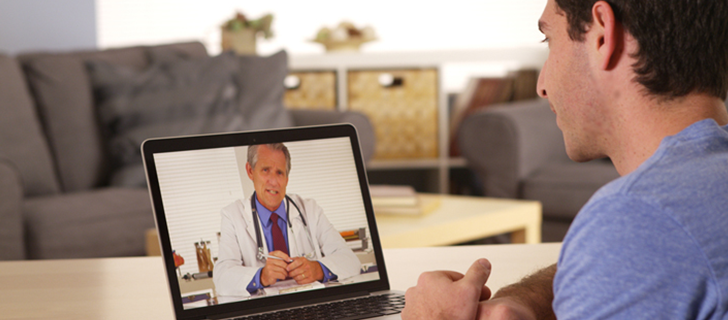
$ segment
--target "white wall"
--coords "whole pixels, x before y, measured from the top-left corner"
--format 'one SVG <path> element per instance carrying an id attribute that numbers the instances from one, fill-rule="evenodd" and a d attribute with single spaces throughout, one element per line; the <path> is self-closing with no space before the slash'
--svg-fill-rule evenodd
<path id="1" fill-rule="evenodd" d="M 95 0 L 0 0 L 0 51 L 10 54 L 29 51 L 46 50 L 92 49 L 96 47 L 96 37 Z"/>
<path id="2" fill-rule="evenodd" d="M 323 52 L 323 47 L 309 41 L 322 26 L 334 27 L 343 20 L 348 20 L 359 26 L 372 25 L 378 33 L 379 40 L 364 46 L 364 52 L 436 50 L 536 46 L 541 38 L 536 26 L 536 22 L 547 0 L 512 0 L 506 1 L 484 0 L 452 0 L 435 5 L 413 0 L 372 0 L 364 2 L 326 0 L 311 0 L 305 1 L 283 0 L 252 1 L 246 0 L 99 0 L 0 0 L 0 50 L 9 53 L 33 50 L 66 50 L 98 47 L 102 48 L 190 40 L 201 40 L 212 54 L 219 52 L 220 25 L 238 10 L 253 18 L 257 18 L 267 13 L 274 13 L 275 38 L 259 41 L 259 53 L 268 54 L 283 48 L 294 54 Z"/>
<path id="3" fill-rule="evenodd" d="M 364 45 L 362 52 L 418 51 L 503 48 L 508 47 L 543 48 L 542 36 L 537 29 L 537 21 L 547 0 L 452 0 L 434 5 L 422 1 L 404 0 L 372 0 L 364 2 L 326 0 L 271 0 L 261 1 L 239 0 L 46 0 L 0 0 L 0 51 L 12 54 L 23 51 L 44 50 L 66 50 L 115 47 L 144 44 L 155 44 L 197 40 L 203 42 L 212 55 L 220 51 L 220 25 L 239 11 L 254 19 L 268 13 L 274 14 L 273 28 L 276 36 L 272 39 L 259 41 L 259 53 L 265 55 L 284 48 L 293 55 L 325 52 L 321 45 L 309 41 L 322 26 L 333 27 L 345 19 L 360 27 L 371 25 L 377 32 L 379 40 Z M 453 72 L 459 80 L 447 80 L 455 77 L 446 75 L 445 87 L 448 92 L 460 89 L 470 75 L 500 75 L 514 67 L 505 62 L 492 64 L 465 64 Z"/>
<path id="4" fill-rule="evenodd" d="M 274 13 L 273 28 L 276 36 L 271 40 L 259 41 L 259 54 L 271 53 L 285 47 L 292 54 L 324 52 L 322 45 L 309 42 L 322 26 L 335 27 L 341 20 L 348 20 L 360 27 L 371 25 L 377 32 L 379 40 L 364 46 L 364 52 L 436 50 L 538 46 L 541 36 L 537 29 L 537 21 L 547 0 L 510 0 L 506 1 L 486 0 L 453 0 L 432 4 L 423 1 L 383 0 L 355 1 L 320 0 L 297 1 L 291 0 L 244 1 L 224 0 L 199 1 L 195 0 L 97 0 L 98 44 L 103 48 L 145 43 L 171 42 L 185 40 L 201 40 L 212 54 L 219 52 L 220 25 L 238 10 L 253 18 L 257 18 L 267 13 Z"/>

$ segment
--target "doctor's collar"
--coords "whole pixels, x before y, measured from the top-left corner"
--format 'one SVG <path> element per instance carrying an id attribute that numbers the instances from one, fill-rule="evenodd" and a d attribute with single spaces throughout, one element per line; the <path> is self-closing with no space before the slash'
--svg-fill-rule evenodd
<path id="1" fill-rule="evenodd" d="M 271 211 L 265 207 L 258 201 L 257 197 L 255 197 L 255 202 L 257 211 L 263 225 L 267 227 L 271 224 L 270 215 L 274 212 L 278 215 L 280 219 L 287 223 L 288 223 L 287 218 L 285 206 L 285 199 L 281 201 L 281 203 L 276 210 Z"/>

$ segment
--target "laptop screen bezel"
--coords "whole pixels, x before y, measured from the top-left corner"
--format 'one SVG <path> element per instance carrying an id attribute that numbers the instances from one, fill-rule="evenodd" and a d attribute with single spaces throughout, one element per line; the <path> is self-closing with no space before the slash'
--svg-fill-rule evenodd
<path id="1" fill-rule="evenodd" d="M 299 306 L 342 297 L 361 295 L 371 292 L 389 290 L 389 283 L 369 191 L 368 181 L 356 130 L 351 124 L 302 127 L 255 131 L 148 139 L 142 145 L 142 152 L 149 190 L 170 292 L 174 309 L 178 319 L 204 319 L 214 315 L 240 315 Z M 353 154 L 368 225 L 371 235 L 371 242 L 379 272 L 379 280 L 351 284 L 304 292 L 296 293 L 294 299 L 287 295 L 269 297 L 215 305 L 193 309 L 184 309 L 181 297 L 181 293 L 173 257 L 171 243 L 153 154 L 169 152 L 245 146 L 257 144 L 313 140 L 348 137 Z"/>

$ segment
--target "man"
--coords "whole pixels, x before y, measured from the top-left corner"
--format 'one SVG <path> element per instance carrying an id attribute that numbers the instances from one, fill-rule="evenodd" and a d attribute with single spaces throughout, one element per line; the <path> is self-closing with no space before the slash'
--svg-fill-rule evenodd
<path id="1" fill-rule="evenodd" d="M 222 209 L 222 221 L 219 259 L 215 267 L 213 279 L 218 296 L 248 296 L 281 280 L 292 279 L 299 284 L 307 284 L 315 281 L 326 282 L 359 274 L 360 261 L 325 216 L 322 209 L 314 201 L 293 194 L 286 196 L 286 189 L 291 166 L 290 154 L 283 143 L 249 146 L 246 167 L 247 176 L 253 181 L 255 192 L 248 201 L 238 200 Z"/>
<path id="2" fill-rule="evenodd" d="M 477 260 L 464 275 L 454 272 L 423 273 L 416 286 L 407 291 L 403 319 L 453 318 L 465 319 L 728 319 L 728 125 L 728 116 L 724 102 L 728 88 L 728 2 L 723 0 L 549 0 L 538 25 L 551 49 L 538 81 L 538 95 L 548 99 L 564 138 L 568 155 L 574 161 L 586 161 L 606 156 L 611 159 L 622 177 L 601 188 L 580 211 L 565 238 L 558 263 L 499 291 L 491 298 L 485 283 L 490 274 L 490 263 L 484 259 Z"/>

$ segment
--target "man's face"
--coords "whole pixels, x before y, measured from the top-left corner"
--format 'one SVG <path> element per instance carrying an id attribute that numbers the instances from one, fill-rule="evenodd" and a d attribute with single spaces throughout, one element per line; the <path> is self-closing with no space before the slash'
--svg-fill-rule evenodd
<path id="1" fill-rule="evenodd" d="M 288 182 L 288 178 L 286 170 L 286 159 L 283 151 L 276 151 L 269 148 L 265 145 L 260 145 L 257 151 L 258 159 L 255 168 L 251 167 L 250 163 L 246 163 L 246 170 L 249 177 L 253 182 L 256 192 L 258 201 L 267 209 L 273 211 L 279 207 L 286 194 L 286 187 Z"/>
<path id="2" fill-rule="evenodd" d="M 568 31 L 568 23 L 564 12 L 560 10 L 554 0 L 548 0 L 546 7 L 539 21 L 539 28 L 544 35 L 549 47 L 549 55 L 540 73 L 538 83 L 538 92 L 541 97 L 548 99 L 551 109 L 557 116 L 557 124 L 562 132 L 568 155 L 573 161 L 586 161 L 603 156 L 598 146 L 599 140 L 597 136 L 602 132 L 603 120 L 604 115 L 596 98 L 599 90 L 590 65 L 589 53 L 587 49 L 589 32 L 586 36 L 587 42 L 574 41 L 569 38 Z"/>

